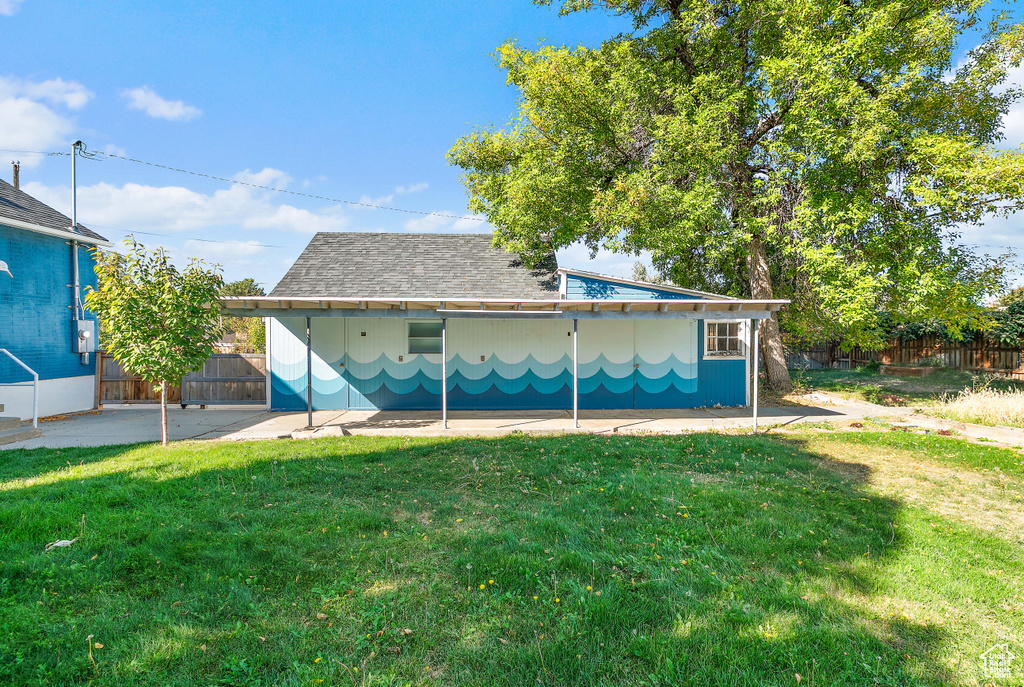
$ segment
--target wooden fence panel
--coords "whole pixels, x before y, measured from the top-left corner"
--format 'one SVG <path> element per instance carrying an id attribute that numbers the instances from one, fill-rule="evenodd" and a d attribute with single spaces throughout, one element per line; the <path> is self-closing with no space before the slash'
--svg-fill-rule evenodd
<path id="1" fill-rule="evenodd" d="M 189 374 L 183 381 L 181 403 L 206 405 L 215 404 L 257 404 L 266 402 L 265 377 L 266 373 L 265 356 L 261 354 L 216 354 L 206 361 L 202 370 Z"/>
<path id="2" fill-rule="evenodd" d="M 130 374 L 123 369 L 119 362 L 110 355 L 102 352 L 96 354 L 100 359 L 100 403 L 134 404 L 139 403 L 159 403 L 160 395 L 152 383 L 144 381 L 136 375 Z M 175 386 L 168 389 L 168 403 L 180 403 L 180 388 Z"/>
<path id="3" fill-rule="evenodd" d="M 876 361 L 882 364 L 901 365 L 913 365 L 928 359 L 936 359 L 942 366 L 970 372 L 989 373 L 1024 380 L 1024 349 L 1003 346 L 998 341 L 982 338 L 961 344 L 946 342 L 935 336 L 927 336 L 916 340 L 904 341 L 892 340 L 887 347 L 877 351 L 864 351 L 855 347 L 848 353 L 841 352 L 841 347 L 836 341 L 787 352 L 787 365 L 792 369 L 817 369 L 830 368 L 847 369 L 851 366 Z"/>
<path id="4" fill-rule="evenodd" d="M 205 405 L 220 404 L 262 404 L 266 402 L 265 356 L 261 354 L 215 354 L 208 359 L 201 370 L 188 374 L 181 385 L 168 388 L 168 403 Z M 135 404 L 159 402 L 159 392 L 154 390 L 154 385 L 126 372 L 113 357 L 105 353 L 99 353 L 99 403 Z"/>

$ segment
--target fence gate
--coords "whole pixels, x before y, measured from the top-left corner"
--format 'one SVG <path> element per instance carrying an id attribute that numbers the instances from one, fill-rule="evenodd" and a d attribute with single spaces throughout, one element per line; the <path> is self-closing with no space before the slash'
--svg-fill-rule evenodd
<path id="1" fill-rule="evenodd" d="M 265 356 L 261 354 L 213 354 L 205 363 L 202 369 L 186 376 L 180 387 L 176 386 L 168 388 L 168 403 L 179 403 L 183 405 L 233 405 L 244 404 L 263 405 L 266 401 L 266 375 Z M 127 373 L 113 357 L 101 352 L 97 357 L 99 381 L 99 403 L 159 403 L 159 392 L 154 390 L 153 385 Z"/>

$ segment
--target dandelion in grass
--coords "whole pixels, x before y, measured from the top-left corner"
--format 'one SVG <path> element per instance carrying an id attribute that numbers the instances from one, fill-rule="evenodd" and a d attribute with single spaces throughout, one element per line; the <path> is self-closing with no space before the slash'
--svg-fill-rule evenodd
<path id="1" fill-rule="evenodd" d="M 479 587 L 479 589 L 484 590 L 486 587 L 486 585 L 484 584 L 480 584 Z"/>

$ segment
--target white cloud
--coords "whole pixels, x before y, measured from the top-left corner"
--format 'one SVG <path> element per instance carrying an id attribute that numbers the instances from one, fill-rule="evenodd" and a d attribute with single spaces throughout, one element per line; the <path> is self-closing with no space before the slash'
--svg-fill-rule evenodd
<path id="1" fill-rule="evenodd" d="M 315 211 L 270 202 L 272 197 L 238 184 L 206 195 L 180 186 L 159 187 L 130 183 L 119 186 L 106 183 L 78 188 L 79 218 L 85 226 L 94 225 L 101 234 L 104 227 L 127 231 L 134 230 L 161 233 L 217 229 L 257 229 L 307 233 L 319 231 L 341 231 L 349 225 L 349 219 L 335 206 Z M 43 202 L 67 212 L 68 187 L 50 187 L 34 182 L 23 185 L 26 191 Z"/>
<path id="2" fill-rule="evenodd" d="M 17 12 L 23 0 L 0 0 L 0 15 L 7 16 L 12 16 Z"/>
<path id="3" fill-rule="evenodd" d="M 122 156 L 122 157 L 127 155 L 126 149 L 116 145 L 112 144 L 107 144 L 100 150 L 103 152 L 112 155 Z"/>
<path id="4" fill-rule="evenodd" d="M 226 241 L 217 243 L 188 239 L 183 244 L 183 248 L 192 256 L 202 256 L 205 260 L 206 256 L 231 258 L 248 257 L 258 255 L 266 251 L 266 247 L 254 241 Z"/>
<path id="5" fill-rule="evenodd" d="M 202 114 L 201 110 L 182 101 L 172 101 L 164 99 L 148 86 L 142 86 L 137 88 L 125 90 L 121 95 L 128 100 L 129 109 L 144 111 L 150 117 L 175 121 L 187 121 L 197 118 Z"/>
<path id="6" fill-rule="evenodd" d="M 358 202 L 364 204 L 363 206 L 352 206 L 358 209 L 374 209 L 372 208 L 366 208 L 365 205 L 381 206 L 385 206 L 390 204 L 394 198 L 393 194 L 374 198 L 364 194 L 360 197 Z"/>
<path id="7" fill-rule="evenodd" d="M 454 214 L 449 211 L 440 211 L 439 213 L 426 215 L 407 220 L 404 224 L 404 228 L 411 232 L 422 232 L 427 233 L 437 231 L 448 226 L 452 223 L 452 219 L 442 215 L 449 215 Z"/>
<path id="8" fill-rule="evenodd" d="M 485 216 L 481 214 L 475 214 L 461 217 L 453 221 L 451 228 L 455 231 L 461 231 L 477 233 L 489 233 L 493 230 L 486 222 Z"/>
<path id="9" fill-rule="evenodd" d="M 348 218 L 335 208 L 328 208 L 318 213 L 285 205 L 279 205 L 271 215 L 262 214 L 248 218 L 241 225 L 247 228 L 285 230 L 301 233 L 332 232 L 342 231 L 348 227 L 350 222 Z"/>
<path id="10" fill-rule="evenodd" d="M 74 125 L 72 121 L 56 113 L 43 104 L 24 98 L 0 99 L 0 148 L 16 150 L 44 151 L 64 143 L 68 135 L 73 131 Z M 43 156 L 29 156 L 21 162 L 29 167 L 37 165 Z"/>
<path id="11" fill-rule="evenodd" d="M 287 187 L 292 180 L 292 177 L 283 171 L 267 167 L 262 170 L 254 173 L 247 169 L 233 176 L 235 180 L 246 183 L 283 189 Z"/>
<path id="12" fill-rule="evenodd" d="M 28 81 L 12 77 L 0 77 L 0 98 L 24 97 L 34 101 L 44 101 L 52 105 L 59 105 L 74 110 L 80 110 L 92 99 L 93 94 L 80 83 L 73 81 L 66 81 L 60 78 L 39 82 Z"/>
<path id="13" fill-rule="evenodd" d="M 980 254 L 988 254 L 994 257 L 1011 253 L 1010 267 L 1013 271 L 1009 276 L 1009 280 L 1012 285 L 1024 285 L 1024 228 L 1024 221 L 1019 216 L 1001 217 L 986 215 L 980 225 L 959 227 L 960 241 Z"/>
<path id="14" fill-rule="evenodd" d="M 426 182 L 421 182 L 405 186 L 399 186 L 395 187 L 395 193 L 400 194 L 407 194 L 419 192 L 427 189 L 430 185 Z"/>
<path id="15" fill-rule="evenodd" d="M 92 93 L 79 83 L 55 79 L 39 82 L 28 81 L 11 77 L 0 77 L 0 148 L 16 150 L 43 151 L 66 144 L 75 127 L 74 120 L 56 109 L 78 110 L 84 107 L 92 97 Z M 25 167 L 33 167 L 41 161 L 42 155 L 23 156 L 21 161 Z"/>
<path id="16" fill-rule="evenodd" d="M 427 233 L 444 230 L 447 232 L 488 233 L 492 230 L 481 215 L 476 215 L 454 218 L 456 213 L 447 210 L 444 210 L 407 220 L 403 226 L 407 231 Z"/>
<path id="17" fill-rule="evenodd" d="M 1002 127 L 1004 139 L 997 145 L 1002 148 L 1017 148 L 1024 143 L 1024 102 L 1019 101 L 1012 106 L 1003 118 Z M 1020 88 L 1024 83 L 1024 65 L 1016 67 L 1011 67 L 1007 73 L 1006 87 Z"/>

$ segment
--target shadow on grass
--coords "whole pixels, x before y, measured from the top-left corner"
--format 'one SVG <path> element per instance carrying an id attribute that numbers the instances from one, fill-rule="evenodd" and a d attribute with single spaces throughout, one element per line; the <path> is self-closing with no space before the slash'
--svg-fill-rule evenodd
<path id="1" fill-rule="evenodd" d="M 906 545 L 894 527 L 901 506 L 862 488 L 868 469 L 837 473 L 799 442 L 769 438 L 698 435 L 679 437 L 512 436 L 496 439 L 349 438 L 315 441 L 8 452 L 0 472 L 0 676 L 10 684 L 85 684 L 124 685 L 475 684 L 679 685 L 796 684 L 796 673 L 814 684 L 944 684 L 954 679 L 929 658 L 945 640 L 941 628 L 891 620 L 855 601 L 884 587 L 887 565 Z M 85 533 L 72 547 L 43 554 L 44 543 L 79 535 L 84 513 Z M 104 647 L 88 656 L 87 635 Z"/>

